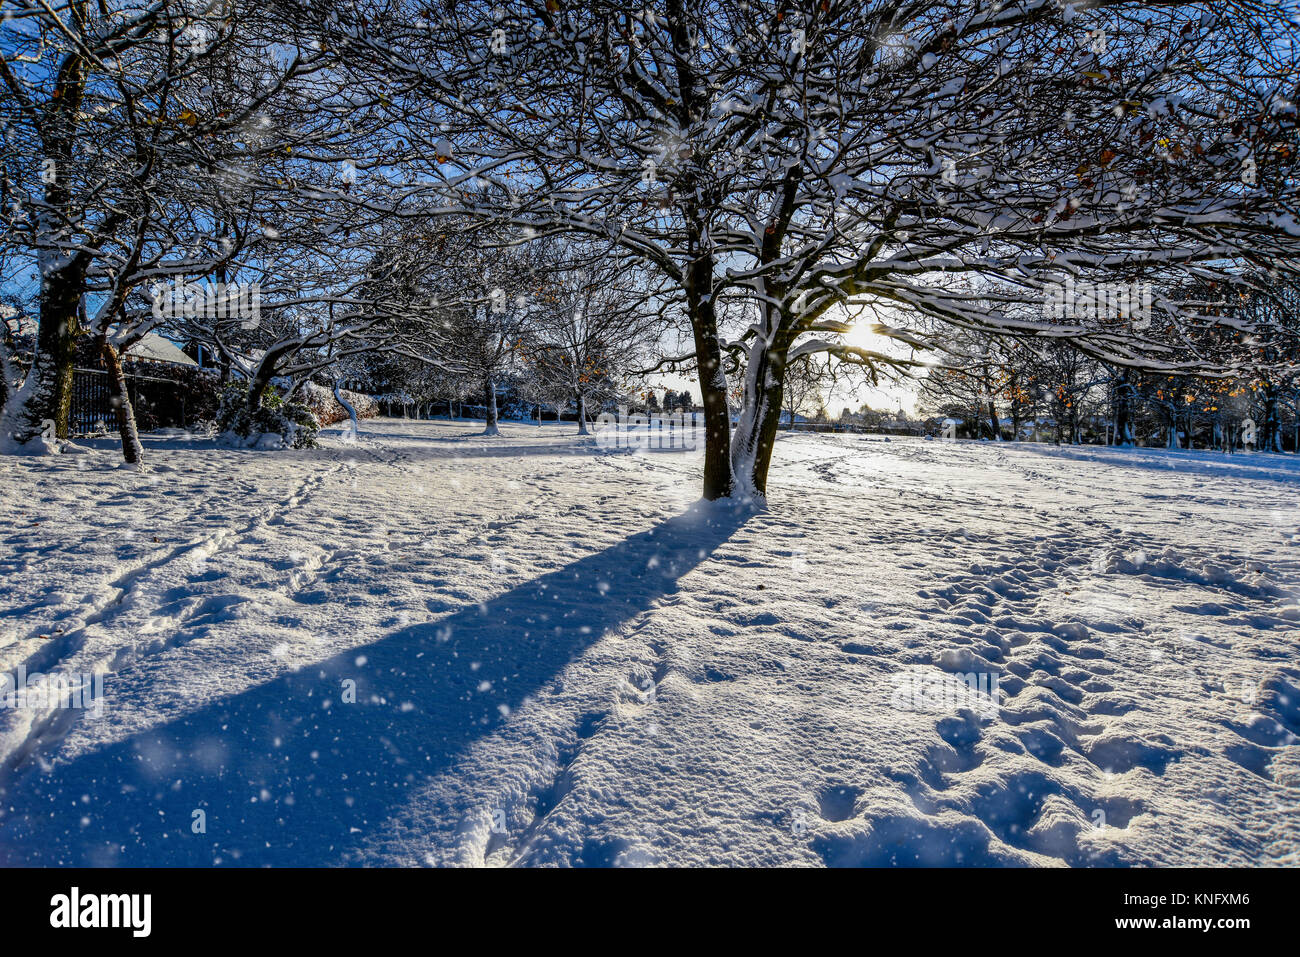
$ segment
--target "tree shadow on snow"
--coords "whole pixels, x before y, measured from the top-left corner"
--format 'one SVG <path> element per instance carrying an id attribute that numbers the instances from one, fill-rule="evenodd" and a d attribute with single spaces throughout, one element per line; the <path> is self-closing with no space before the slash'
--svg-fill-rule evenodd
<path id="1" fill-rule="evenodd" d="M 743 525 L 749 513 L 730 504 L 700 504 L 681 515 L 476 606 L 394 632 L 335 657 L 209 704 L 183 717 L 44 770 L 29 761 L 0 791 L 0 865 L 37 864 L 210 866 L 323 865 L 336 863 L 402 805 L 413 789 L 447 769 L 467 746 L 493 729 L 605 633 L 647 609 Z M 106 678 L 106 720 L 113 720 L 113 678 Z M 193 833 L 197 810 L 204 811 L 206 833 Z M 341 700 L 348 681 L 355 682 L 355 704 Z"/>

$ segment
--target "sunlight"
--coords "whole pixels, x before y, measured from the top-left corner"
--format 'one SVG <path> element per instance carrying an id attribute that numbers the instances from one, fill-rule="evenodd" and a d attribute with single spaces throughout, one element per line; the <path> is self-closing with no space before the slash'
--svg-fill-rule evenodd
<path id="1" fill-rule="evenodd" d="M 882 375 L 882 382 L 877 387 L 864 387 L 861 381 L 836 383 L 825 398 L 829 406 L 835 407 L 837 403 L 857 404 L 864 401 L 879 409 L 903 409 L 910 414 L 916 413 L 916 394 L 912 384 L 901 380 L 893 381 Z M 879 332 L 880 322 L 871 309 L 862 307 L 855 316 L 845 317 L 854 324 L 842 337 L 847 345 L 885 355 L 902 355 L 899 345 Z"/>
<path id="2" fill-rule="evenodd" d="M 891 341 L 877 333 L 878 325 L 875 320 L 861 316 L 844 338 L 847 344 L 854 347 L 883 353 L 887 351 Z"/>

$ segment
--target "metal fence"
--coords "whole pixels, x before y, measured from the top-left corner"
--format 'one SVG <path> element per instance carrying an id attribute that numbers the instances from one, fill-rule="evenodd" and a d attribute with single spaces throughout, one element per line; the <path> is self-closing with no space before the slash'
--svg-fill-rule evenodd
<path id="1" fill-rule="evenodd" d="M 133 371 L 126 371 L 127 388 L 139 429 L 145 431 L 168 427 L 184 427 L 187 422 L 187 392 L 176 379 L 146 375 Z M 77 367 L 74 372 L 71 410 L 69 426 L 73 434 L 82 436 L 116 431 L 116 389 L 111 375 L 104 370 Z"/>

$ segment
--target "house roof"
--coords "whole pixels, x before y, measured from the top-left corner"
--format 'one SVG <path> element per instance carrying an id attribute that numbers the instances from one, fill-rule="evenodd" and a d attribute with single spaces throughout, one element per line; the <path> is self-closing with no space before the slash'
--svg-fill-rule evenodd
<path id="1" fill-rule="evenodd" d="M 153 361 L 189 366 L 198 366 L 196 362 L 170 341 L 154 333 L 148 333 L 127 349 L 125 355 L 131 359 Z"/>

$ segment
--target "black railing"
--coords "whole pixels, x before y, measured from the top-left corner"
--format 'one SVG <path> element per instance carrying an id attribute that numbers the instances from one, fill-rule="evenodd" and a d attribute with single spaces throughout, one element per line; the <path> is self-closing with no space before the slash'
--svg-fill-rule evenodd
<path id="1" fill-rule="evenodd" d="M 126 373 L 127 387 L 139 430 L 146 431 L 167 427 L 184 427 L 187 423 L 186 407 L 187 403 L 186 391 L 176 379 L 146 375 L 129 369 Z M 104 370 L 77 367 L 74 373 L 72 403 L 69 426 L 73 434 L 82 436 L 116 431 L 116 387 L 109 373 Z"/>

